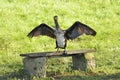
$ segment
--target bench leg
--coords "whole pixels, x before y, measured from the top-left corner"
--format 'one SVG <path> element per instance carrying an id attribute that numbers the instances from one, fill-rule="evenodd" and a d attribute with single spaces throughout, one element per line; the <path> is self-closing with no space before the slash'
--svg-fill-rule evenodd
<path id="1" fill-rule="evenodd" d="M 78 70 L 85 71 L 89 69 L 95 69 L 95 63 L 94 56 L 90 56 L 90 58 L 88 59 L 84 56 L 89 53 L 85 53 L 87 54 L 75 55 L 72 56 L 73 68 L 74 70 Z"/>
<path id="2" fill-rule="evenodd" d="M 24 65 L 24 69 L 29 76 L 33 76 L 42 77 L 46 77 L 46 57 L 41 57 L 43 58 L 24 58 L 23 61 Z"/>

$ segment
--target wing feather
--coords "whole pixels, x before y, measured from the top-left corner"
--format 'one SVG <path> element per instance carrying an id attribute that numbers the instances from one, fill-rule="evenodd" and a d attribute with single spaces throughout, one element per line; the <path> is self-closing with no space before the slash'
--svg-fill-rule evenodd
<path id="1" fill-rule="evenodd" d="M 69 40 L 70 38 L 72 40 L 76 38 L 84 33 L 87 35 L 90 35 L 95 36 L 96 35 L 96 31 L 91 28 L 88 26 L 78 21 L 76 21 L 71 27 L 67 29 L 65 33 L 65 37 Z"/>
<path id="2" fill-rule="evenodd" d="M 52 38 L 55 38 L 54 29 L 53 29 L 46 24 L 44 23 L 41 24 L 33 29 L 30 33 L 29 32 L 27 36 L 30 38 L 35 37 L 42 35 L 45 36 L 48 36 Z"/>

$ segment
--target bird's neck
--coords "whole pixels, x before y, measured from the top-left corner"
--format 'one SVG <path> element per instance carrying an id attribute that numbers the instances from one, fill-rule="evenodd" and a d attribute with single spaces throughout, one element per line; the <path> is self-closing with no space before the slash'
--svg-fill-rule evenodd
<path id="1" fill-rule="evenodd" d="M 54 20 L 55 24 L 56 30 L 60 29 L 59 25 L 57 20 Z"/>

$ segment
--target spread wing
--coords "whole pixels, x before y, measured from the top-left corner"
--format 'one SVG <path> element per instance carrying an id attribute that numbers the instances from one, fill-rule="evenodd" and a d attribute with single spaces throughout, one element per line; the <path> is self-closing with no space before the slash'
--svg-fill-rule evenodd
<path id="1" fill-rule="evenodd" d="M 67 29 L 65 33 L 65 37 L 69 40 L 70 38 L 72 40 L 76 38 L 84 33 L 87 35 L 90 35 L 95 36 L 96 35 L 96 31 L 91 28 L 88 26 L 78 21 L 76 21 L 71 27 Z"/>
<path id="2" fill-rule="evenodd" d="M 39 36 L 40 35 L 48 36 L 52 38 L 55 38 L 54 29 L 53 29 L 46 24 L 43 23 L 33 29 L 27 36 L 30 38 Z"/>

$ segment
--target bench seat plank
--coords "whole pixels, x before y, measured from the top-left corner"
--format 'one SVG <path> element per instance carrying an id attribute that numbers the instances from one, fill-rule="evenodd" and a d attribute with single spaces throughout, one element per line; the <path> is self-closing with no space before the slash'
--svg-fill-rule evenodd
<path id="1" fill-rule="evenodd" d="M 33 58 L 42 57 L 53 57 L 57 56 L 55 57 L 60 56 L 66 57 L 64 56 L 70 56 L 78 54 L 82 54 L 86 53 L 95 52 L 97 50 L 92 49 L 94 50 L 76 50 L 68 51 L 66 55 L 63 55 L 63 52 L 61 50 L 59 53 L 55 52 L 40 52 L 32 53 L 20 54 L 20 56 L 25 57 Z"/>

